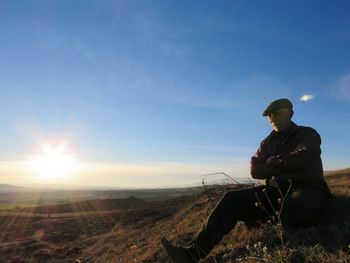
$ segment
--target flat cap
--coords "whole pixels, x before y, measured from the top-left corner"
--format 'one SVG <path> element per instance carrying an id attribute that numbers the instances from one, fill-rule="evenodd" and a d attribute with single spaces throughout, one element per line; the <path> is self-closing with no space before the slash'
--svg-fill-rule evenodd
<path id="1" fill-rule="evenodd" d="M 278 109 L 283 108 L 288 108 L 292 110 L 293 109 L 293 105 L 290 100 L 283 98 L 281 99 L 276 100 L 272 102 L 268 105 L 268 106 L 264 111 L 262 115 L 265 116 L 269 115 L 272 112 Z"/>

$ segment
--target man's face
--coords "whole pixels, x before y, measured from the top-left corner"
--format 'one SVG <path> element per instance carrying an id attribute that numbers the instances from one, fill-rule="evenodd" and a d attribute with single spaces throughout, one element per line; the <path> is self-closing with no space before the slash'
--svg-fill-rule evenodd
<path id="1" fill-rule="evenodd" d="M 290 126 L 291 122 L 291 119 L 293 114 L 291 110 L 287 108 L 282 108 L 274 111 L 269 114 L 268 115 L 268 119 L 274 131 L 278 132 L 281 131 Z"/>

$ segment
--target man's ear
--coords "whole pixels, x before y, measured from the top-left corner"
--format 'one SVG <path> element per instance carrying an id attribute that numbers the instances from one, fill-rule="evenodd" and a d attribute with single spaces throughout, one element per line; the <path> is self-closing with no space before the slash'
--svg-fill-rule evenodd
<path id="1" fill-rule="evenodd" d="M 290 118 L 292 118 L 294 114 L 294 111 L 292 110 L 290 110 Z"/>

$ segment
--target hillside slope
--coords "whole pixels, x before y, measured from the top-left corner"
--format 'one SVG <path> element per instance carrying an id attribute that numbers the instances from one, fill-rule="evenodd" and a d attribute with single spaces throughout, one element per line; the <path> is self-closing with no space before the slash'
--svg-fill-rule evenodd
<path id="1" fill-rule="evenodd" d="M 222 242 L 210 255 L 204 262 L 235 262 L 236 258 L 244 262 L 318 262 L 350 262 L 349 250 L 350 238 L 350 173 L 344 172 L 327 175 L 326 179 L 329 183 L 335 198 L 331 200 L 323 215 L 317 221 L 314 226 L 297 229 L 288 229 L 283 232 L 283 246 L 277 228 L 268 224 L 259 227 L 248 227 L 243 223 L 238 224 L 234 230 L 224 238 Z M 218 188 L 194 197 L 185 199 L 178 199 L 169 216 L 155 220 L 151 217 L 158 214 L 166 207 L 170 209 L 171 203 L 167 204 L 160 210 L 148 210 L 147 216 L 140 211 L 129 214 L 129 218 L 140 218 L 131 224 L 123 224 L 117 225 L 113 232 L 101 237 L 101 240 L 93 245 L 83 249 L 81 255 L 83 260 L 92 261 L 96 259 L 93 255 L 100 255 L 101 262 L 128 262 L 132 259 L 136 262 L 170 262 L 160 245 L 159 236 L 165 236 L 176 244 L 184 244 L 192 238 L 222 195 L 228 189 Z M 265 245 L 268 252 L 262 252 Z"/>

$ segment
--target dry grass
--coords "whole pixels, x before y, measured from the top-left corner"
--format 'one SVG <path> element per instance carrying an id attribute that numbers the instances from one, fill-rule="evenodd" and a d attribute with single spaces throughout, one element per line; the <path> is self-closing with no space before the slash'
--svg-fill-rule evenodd
<path id="1" fill-rule="evenodd" d="M 208 192 L 186 197 L 180 197 L 164 201 L 150 202 L 139 208 L 126 211 L 104 211 L 75 213 L 62 217 L 45 218 L 41 217 L 13 215 L 0 216 L 0 262 L 170 262 L 161 247 L 159 240 L 161 236 L 165 236 L 177 244 L 183 244 L 190 240 L 202 224 L 214 206 L 226 189 L 218 188 Z M 267 224 L 256 226 L 246 226 L 243 222 L 239 222 L 234 230 L 223 239 L 204 262 L 313 262 L 317 263 L 340 262 L 350 262 L 349 248 L 350 242 L 350 175 L 349 170 L 327 174 L 326 178 L 330 185 L 335 197 L 329 204 L 324 213 L 312 226 L 305 228 L 287 229 L 283 230 L 283 237 L 284 245 L 282 245 L 279 230 L 275 225 Z"/>

